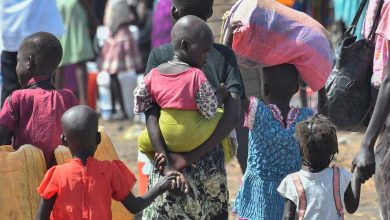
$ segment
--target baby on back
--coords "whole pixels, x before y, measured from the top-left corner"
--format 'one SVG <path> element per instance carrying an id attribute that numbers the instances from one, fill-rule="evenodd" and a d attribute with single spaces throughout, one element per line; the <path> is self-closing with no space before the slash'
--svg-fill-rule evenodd
<path id="1" fill-rule="evenodd" d="M 208 52 L 213 46 L 214 38 L 211 30 L 205 22 L 199 18 L 194 16 L 184 16 L 175 23 L 171 35 L 171 41 L 174 53 L 173 59 L 154 68 L 144 77 L 144 83 L 135 90 L 135 113 L 145 112 L 156 106 L 161 107 L 160 124 L 160 128 L 163 135 L 165 144 L 170 152 L 189 152 L 195 149 L 207 140 L 214 131 L 223 114 L 222 109 L 218 109 L 218 106 L 228 94 L 228 90 L 224 87 L 214 89 L 201 69 L 207 57 Z M 145 130 L 139 137 L 138 143 L 140 151 L 151 156 L 154 150 L 148 134 Z M 225 153 L 225 158 L 230 159 L 231 152 L 229 139 L 227 137 L 222 143 Z M 148 130 L 149 134 L 154 131 Z"/>
<path id="2" fill-rule="evenodd" d="M 54 35 L 44 32 L 39 32 L 29 36 L 23 40 L 18 52 L 16 71 L 22 89 L 14 92 L 5 100 L 3 107 L 0 112 L 0 144 L 10 144 L 12 141 L 12 146 L 17 149 L 24 144 L 31 144 L 41 149 L 44 154 L 47 166 L 50 167 L 55 164 L 54 149 L 61 144 L 59 137 L 62 132 L 62 128 L 60 122 L 62 115 L 66 110 L 78 104 L 77 100 L 71 92 L 66 90 L 57 90 L 51 81 L 53 74 L 57 68 L 62 58 L 62 47 L 59 41 Z"/>

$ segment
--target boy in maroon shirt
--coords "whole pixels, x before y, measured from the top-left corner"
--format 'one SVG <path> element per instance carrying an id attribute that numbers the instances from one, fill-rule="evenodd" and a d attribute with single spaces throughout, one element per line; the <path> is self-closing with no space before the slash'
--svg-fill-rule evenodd
<path id="1" fill-rule="evenodd" d="M 66 110 L 78 104 L 77 100 L 71 91 L 63 90 L 56 90 L 52 83 L 51 79 L 62 58 L 62 47 L 59 41 L 54 35 L 44 32 L 38 32 L 24 39 L 19 49 L 18 53 L 16 70 L 19 82 L 22 88 L 12 93 L 5 101 L 3 107 L 0 112 L 0 144 L 7 144 L 11 138 L 13 147 L 16 149 L 25 144 L 30 144 L 39 148 L 43 151 L 48 168 L 55 165 L 54 150 L 57 146 L 61 144 L 60 135 L 63 133 L 61 125 L 61 117 Z"/>

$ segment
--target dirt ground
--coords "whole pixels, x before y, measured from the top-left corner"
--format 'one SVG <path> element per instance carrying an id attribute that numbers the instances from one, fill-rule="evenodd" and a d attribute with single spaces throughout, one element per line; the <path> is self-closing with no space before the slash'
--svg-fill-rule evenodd
<path id="1" fill-rule="evenodd" d="M 120 122 L 102 122 L 101 124 L 106 127 L 113 142 L 120 158 L 124 161 L 133 172 L 137 175 L 137 152 L 136 139 L 138 132 L 144 128 L 144 126 L 140 124 L 135 124 L 128 121 L 122 121 Z M 346 215 L 346 220 L 374 220 L 379 219 L 378 208 L 378 203 L 374 185 L 374 181 L 370 180 L 363 185 L 360 205 L 358 211 L 353 215 Z M 350 169 L 350 165 L 353 158 L 357 151 L 363 135 L 359 133 L 345 133 L 339 132 L 339 154 L 335 160 L 337 164 L 347 169 Z M 231 208 L 235 199 L 241 180 L 242 175 L 238 163 L 234 161 L 227 164 L 228 179 L 228 183 L 230 194 L 230 206 Z M 138 190 L 136 186 L 135 193 Z M 229 219 L 233 219 L 232 215 Z"/>

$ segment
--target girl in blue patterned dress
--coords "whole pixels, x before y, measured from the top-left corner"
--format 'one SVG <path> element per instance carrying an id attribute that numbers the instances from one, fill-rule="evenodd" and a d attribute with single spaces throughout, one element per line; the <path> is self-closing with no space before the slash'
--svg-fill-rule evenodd
<path id="1" fill-rule="evenodd" d="M 298 171 L 301 166 L 301 158 L 298 143 L 294 136 L 296 124 L 312 116 L 314 112 L 306 108 L 298 108 L 290 107 L 290 102 L 293 96 L 298 90 L 298 73 L 294 65 L 288 64 L 264 68 L 261 78 L 262 86 L 262 94 L 263 100 L 259 100 L 255 97 L 251 97 L 248 111 L 246 114 L 246 120 L 244 126 L 249 127 L 249 143 L 247 167 L 233 210 L 238 219 L 253 220 L 281 220 L 283 216 L 284 200 L 282 196 L 277 192 L 277 188 L 284 177 L 291 173 Z"/>

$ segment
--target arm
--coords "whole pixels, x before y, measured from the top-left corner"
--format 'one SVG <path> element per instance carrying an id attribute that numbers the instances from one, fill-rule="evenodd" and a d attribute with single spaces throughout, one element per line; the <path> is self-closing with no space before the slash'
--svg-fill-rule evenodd
<path id="1" fill-rule="evenodd" d="M 135 197 L 134 194 L 130 192 L 128 196 L 122 201 L 122 203 L 131 213 L 135 214 L 141 211 L 151 204 L 157 197 L 165 192 L 169 189 L 172 188 L 172 189 L 176 188 L 176 184 L 172 184 L 174 183 L 177 176 L 175 173 L 171 173 L 165 176 L 150 189 L 144 196 L 140 197 Z M 178 188 L 180 187 L 179 185 Z"/>
<path id="2" fill-rule="evenodd" d="M 361 182 L 360 181 L 356 171 L 353 174 L 353 176 L 350 184 L 349 184 L 344 196 L 344 200 L 346 211 L 347 209 L 348 213 L 353 214 L 357 209 L 359 205 L 360 199 Z"/>
<path id="3" fill-rule="evenodd" d="M 283 215 L 283 220 L 295 220 L 296 218 L 295 219 L 296 211 L 296 205 L 290 200 L 286 198 L 285 201 L 285 203 Z"/>
<path id="4" fill-rule="evenodd" d="M 249 106 L 249 100 L 245 99 L 244 99 L 242 100 L 241 101 L 241 113 L 239 122 L 236 127 L 238 145 L 237 152 L 237 157 L 242 173 L 245 173 L 247 165 L 248 149 L 248 139 L 249 129 L 243 126 L 244 124 L 245 118 L 245 114 Z"/>
<path id="5" fill-rule="evenodd" d="M 48 220 L 50 217 L 51 212 L 53 209 L 56 197 L 56 196 L 51 197 L 53 198 L 47 199 L 41 199 L 37 214 L 35 219 L 38 220 Z"/>
<path id="6" fill-rule="evenodd" d="M 162 153 L 167 160 L 165 165 L 168 167 L 168 170 L 172 164 L 168 156 L 168 149 L 165 142 L 163 137 L 161 131 L 159 124 L 160 110 L 157 106 L 145 112 L 146 120 L 146 125 L 150 140 L 153 147 L 154 152 L 157 153 Z"/>
<path id="7" fill-rule="evenodd" d="M 362 180 L 366 180 L 370 178 L 375 172 L 375 163 L 374 146 L 378 136 L 390 112 L 390 69 L 388 69 L 384 81 L 383 81 L 379 91 L 377 100 L 374 109 L 372 117 L 363 139 L 360 150 L 353 160 L 353 168 L 356 167 L 357 169 L 358 175 Z"/>
<path id="8" fill-rule="evenodd" d="M 0 125 L 0 146 L 3 145 L 10 144 L 9 137 L 9 135 L 11 131 L 9 128 L 3 125 Z"/>

